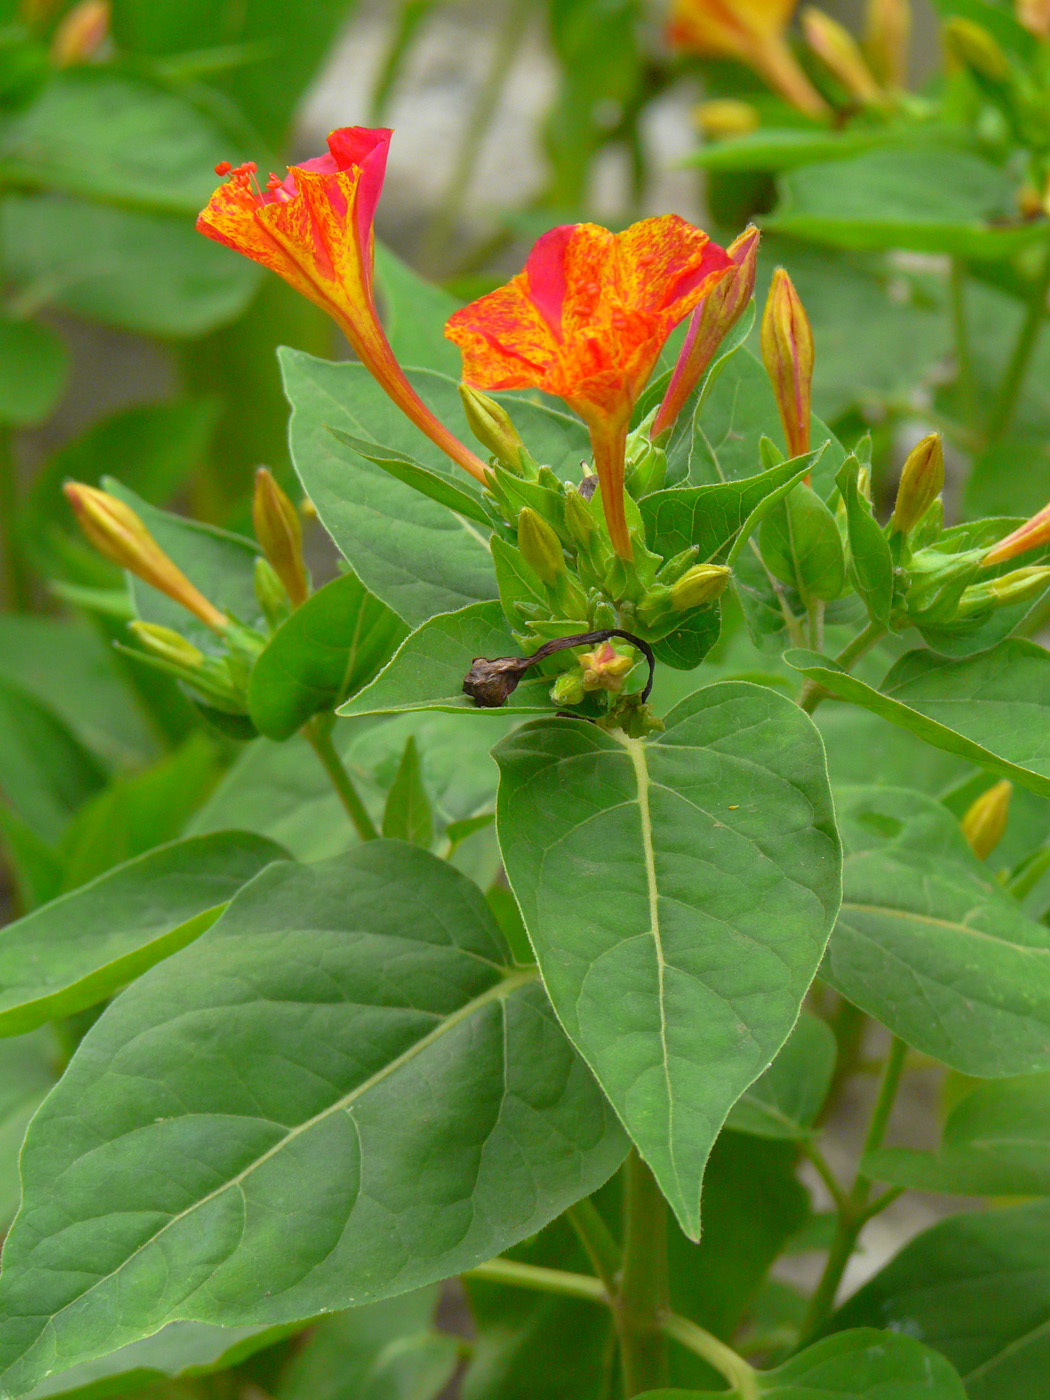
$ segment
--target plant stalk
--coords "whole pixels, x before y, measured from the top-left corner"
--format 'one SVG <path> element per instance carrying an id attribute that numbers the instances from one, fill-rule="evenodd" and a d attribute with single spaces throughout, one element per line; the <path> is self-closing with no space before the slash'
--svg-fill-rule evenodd
<path id="1" fill-rule="evenodd" d="M 567 1218 L 582 1244 L 596 1273 L 601 1280 L 610 1297 L 614 1295 L 622 1263 L 622 1256 L 619 1246 L 591 1198 L 584 1198 L 566 1212 Z"/>
<path id="2" fill-rule="evenodd" d="M 985 432 L 986 441 L 990 442 L 1001 435 L 1011 423 L 1039 336 L 1047 307 L 1047 297 L 1050 290 L 1050 248 L 1048 248 L 1039 272 L 1032 286 L 1028 308 L 1010 359 L 1001 381 L 990 413 Z"/>
<path id="3" fill-rule="evenodd" d="M 0 424 L 0 550 L 2 554 L 4 594 L 10 611 L 27 611 L 30 605 L 30 590 L 17 530 L 18 486 L 10 430 L 6 424 Z"/>
<path id="4" fill-rule="evenodd" d="M 868 1204 L 872 1183 L 859 1169 L 852 1188 L 838 1209 L 835 1231 L 821 1278 L 811 1300 L 801 1328 L 800 1346 L 806 1346 L 819 1332 L 832 1310 L 841 1281 L 862 1229 L 875 1212 Z M 905 1043 L 894 1036 L 883 1071 L 883 1075 L 862 1150 L 862 1156 L 876 1149 L 882 1142 L 900 1083 L 907 1051 Z M 896 1195 L 885 1191 L 874 1204 L 883 1209 Z"/>
<path id="5" fill-rule="evenodd" d="M 966 307 L 965 290 L 966 269 L 964 261 L 956 256 L 951 262 L 950 279 L 950 296 L 958 393 L 968 425 L 972 428 L 974 408 L 978 401 L 974 389 L 973 362 Z"/>
<path id="6" fill-rule="evenodd" d="M 846 671 L 850 670 L 857 660 L 884 635 L 885 629 L 873 622 L 869 623 L 834 659 L 836 664 Z M 799 706 L 807 713 L 812 714 L 818 706 L 830 693 L 825 687 L 807 677 L 801 688 L 798 701 Z"/>
<path id="7" fill-rule="evenodd" d="M 624 1192 L 624 1254 L 620 1285 L 614 1304 L 620 1343 L 625 1399 L 667 1385 L 666 1340 L 661 1325 L 669 1311 L 669 1291 L 667 1245 L 667 1205 L 653 1175 L 633 1147 L 625 1165 Z"/>
<path id="8" fill-rule="evenodd" d="M 331 739 L 332 721 L 331 716 L 318 716 L 303 727 L 303 732 L 328 776 L 357 834 L 362 841 L 376 839 L 380 834 L 371 819 L 360 796 Z"/>

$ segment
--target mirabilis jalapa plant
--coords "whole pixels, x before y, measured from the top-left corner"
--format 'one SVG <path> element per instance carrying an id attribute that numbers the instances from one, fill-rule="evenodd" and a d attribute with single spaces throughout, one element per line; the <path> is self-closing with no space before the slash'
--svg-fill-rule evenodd
<path id="1" fill-rule="evenodd" d="M 848 454 L 809 413 L 812 332 L 788 274 L 777 271 L 761 323 L 762 366 L 744 349 L 759 241 L 750 227 L 725 251 L 676 215 L 644 220 L 618 235 L 585 223 L 544 234 L 517 278 L 449 316 L 446 335 L 463 350 L 462 408 L 483 458 L 442 421 L 459 401 L 445 377 L 400 366 L 376 312 L 372 228 L 390 133 L 352 128 L 331 134 L 328 154 L 260 184 L 252 164 L 231 171 L 199 219 L 201 232 L 266 265 L 332 314 L 361 364 L 285 357 L 294 454 L 306 493 L 350 566 L 315 592 L 303 559 L 300 514 L 265 468 L 256 479 L 254 543 L 163 515 L 119 488 L 66 487 L 88 539 L 132 574 L 134 655 L 180 678 L 210 720 L 236 736 L 311 741 L 360 839 L 345 855 L 308 865 L 251 833 L 205 833 L 150 853 L 10 926 L 6 948 L 33 949 L 0 993 L 0 1031 L 17 1034 L 116 997 L 87 1032 L 29 1130 L 21 1157 L 23 1196 L 0 1274 L 0 1395 L 63 1394 L 60 1381 L 220 1365 L 233 1326 L 241 1356 L 290 1326 L 463 1276 L 480 1329 L 467 1394 L 533 1394 L 540 1359 L 546 1395 L 732 1394 L 950 1400 L 966 1394 L 957 1370 L 999 1366 L 997 1295 L 974 1295 L 956 1332 L 928 1301 L 976 1251 L 1008 1275 L 1008 1233 L 1046 1237 L 1042 1205 L 982 1217 L 980 1242 L 957 1221 L 959 1265 L 921 1239 L 836 1313 L 838 1288 L 864 1225 L 906 1186 L 1000 1196 L 1050 1191 L 1045 1159 L 982 1156 L 977 1139 L 990 1121 L 1032 1137 L 1050 1099 L 1050 942 L 1039 892 L 1047 848 L 1025 851 L 1001 881 L 981 865 L 1004 834 L 1011 784 L 1050 795 L 1045 728 L 1050 656 L 1019 633 L 1050 581 L 1050 567 L 1013 562 L 1050 541 L 1048 514 L 943 527 L 941 443 L 928 437 L 907 458 L 891 519 L 880 525 L 869 498 L 865 443 Z M 501 728 L 496 835 L 515 910 L 497 880 L 487 899 L 456 863 L 463 822 L 439 859 L 415 742 L 410 738 L 378 828 L 341 754 L 335 712 L 361 717 L 445 711 Z M 949 806 L 892 785 L 832 790 L 814 711 L 830 697 L 909 742 L 903 773 L 923 744 L 1000 779 L 967 778 Z M 960 1100 L 938 1154 L 881 1146 L 909 1051 L 988 1082 Z M 861 1163 L 848 1185 L 827 1164 L 817 1128 L 827 1092 L 859 1070 L 864 1013 L 891 1032 Z M 804 1226 L 827 1259 L 812 1296 L 762 1282 L 771 1261 Z M 794 1175 L 800 1156 L 822 1177 L 834 1210 L 815 1218 Z M 713 678 L 662 712 L 660 692 L 709 656 Z M 410 1370 L 417 1395 L 435 1394 L 448 1372 L 442 1372 Z M 767 1191 L 779 1201 L 759 1241 L 750 1223 Z M 685 321 L 684 341 L 661 369 L 668 336 Z M 500 1311 L 537 1293 L 547 1311 Z M 561 398 L 575 418 L 523 389 Z M 736 633 L 719 642 L 723 605 Z M 560 1329 L 573 1345 L 547 1358 Z"/>

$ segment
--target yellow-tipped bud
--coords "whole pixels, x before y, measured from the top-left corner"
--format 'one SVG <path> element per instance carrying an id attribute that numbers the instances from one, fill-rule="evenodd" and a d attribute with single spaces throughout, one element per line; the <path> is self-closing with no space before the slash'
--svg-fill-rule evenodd
<path id="1" fill-rule="evenodd" d="M 522 475 L 528 454 L 508 412 L 502 405 L 488 395 L 462 382 L 459 391 L 468 425 L 475 437 L 492 455 L 500 465 L 517 475 Z"/>
<path id="2" fill-rule="evenodd" d="M 184 608 L 217 633 L 226 632 L 228 620 L 187 578 L 159 546 L 135 512 L 122 501 L 106 492 L 77 482 L 67 482 L 63 488 L 85 536 L 99 553 L 154 587 Z"/>
<path id="3" fill-rule="evenodd" d="M 961 827 L 965 838 L 978 859 L 985 860 L 1001 841 L 1007 825 L 1012 788 L 1010 781 L 1003 780 L 995 784 L 975 800 L 962 818 Z"/>
<path id="4" fill-rule="evenodd" d="M 205 660 L 204 653 L 174 630 L 161 625 L 140 621 L 134 621 L 128 624 L 129 630 L 145 648 L 153 654 L 175 665 L 188 670 L 195 670 L 201 667 Z"/>
<path id="5" fill-rule="evenodd" d="M 903 466 L 891 523 L 892 530 L 906 534 L 915 526 L 938 497 L 943 489 L 945 473 L 942 442 L 939 433 L 933 433 L 925 437 L 912 449 Z"/>
<path id="6" fill-rule="evenodd" d="M 1032 600 L 1040 596 L 1050 584 L 1050 566 L 1029 566 L 966 588 L 960 598 L 957 616 L 964 618 L 991 608 L 998 608 Z"/>
<path id="7" fill-rule="evenodd" d="M 1009 65 L 1005 55 L 995 39 L 986 29 L 973 21 L 954 15 L 945 24 L 943 30 L 943 41 L 945 53 L 950 63 L 958 67 L 970 69 L 990 82 L 998 84 L 1003 82 L 1009 77 Z"/>
<path id="8" fill-rule="evenodd" d="M 858 102 L 871 105 L 880 103 L 883 95 L 855 39 L 843 26 L 822 11 L 810 6 L 802 11 L 802 29 L 808 46 L 830 72 Z"/>
<path id="9" fill-rule="evenodd" d="M 1031 33 L 1044 40 L 1050 37 L 1050 0 L 1017 0 L 1016 11 L 1018 21 Z"/>
<path id="10" fill-rule="evenodd" d="M 294 505 L 267 468 L 259 467 L 255 474 L 252 515 L 255 534 L 266 558 L 283 585 L 293 606 L 299 607 L 309 596 L 309 582 L 302 552 L 302 529 L 300 517 Z"/>
<path id="11" fill-rule="evenodd" d="M 51 57 L 54 64 L 59 67 L 70 66 L 88 61 L 96 54 L 108 36 L 111 17 L 111 0 L 82 0 L 65 15 L 55 32 L 51 47 Z"/>
<path id="12" fill-rule="evenodd" d="M 552 586 L 565 571 L 565 559 L 560 540 L 551 526 L 533 508 L 525 507 L 519 512 L 517 524 L 517 536 L 518 546 L 525 561 L 545 585 Z"/>
<path id="13" fill-rule="evenodd" d="M 756 275 L 760 231 L 750 224 L 726 249 L 734 265 L 698 305 L 693 313 L 682 349 L 664 397 L 650 429 L 651 438 L 658 443 L 669 433 L 693 390 L 711 363 L 722 341 L 743 314 L 752 298 Z"/>
<path id="14" fill-rule="evenodd" d="M 982 564 L 989 565 L 1000 563 L 1035 548 L 1040 547 L 1050 542 L 1050 505 L 1047 505 L 1019 527 L 992 546 L 982 559 Z"/>
<path id="15" fill-rule="evenodd" d="M 694 113 L 697 126 L 706 140 L 718 140 L 746 135 L 759 128 L 761 120 L 758 110 L 750 103 L 735 99 L 715 99 L 699 104 Z"/>
<path id="16" fill-rule="evenodd" d="M 715 601 L 725 590 L 731 576 L 730 569 L 722 565 L 697 564 L 686 571 L 671 587 L 670 599 L 672 608 L 676 611 L 685 611 L 700 607 Z"/>
<path id="17" fill-rule="evenodd" d="M 911 30 L 911 0 L 867 0 L 864 47 L 876 78 L 891 90 L 901 89 L 906 83 Z"/>
<path id="18" fill-rule="evenodd" d="M 764 310 L 761 328 L 761 347 L 763 360 L 772 384 L 791 457 L 802 455 L 810 450 L 811 389 L 814 361 L 814 345 L 809 319 L 787 272 L 782 268 L 776 268 Z"/>

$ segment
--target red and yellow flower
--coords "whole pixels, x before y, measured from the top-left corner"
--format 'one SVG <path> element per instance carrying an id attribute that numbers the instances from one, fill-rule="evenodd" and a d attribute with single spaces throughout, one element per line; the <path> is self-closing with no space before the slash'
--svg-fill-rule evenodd
<path id="1" fill-rule="evenodd" d="M 734 58 L 752 68 L 799 110 L 817 118 L 827 112 L 826 105 L 797 62 L 785 38 L 785 33 L 795 8 L 796 0 L 674 0 L 667 28 L 667 39 L 673 47 L 703 56 Z"/>
<path id="2" fill-rule="evenodd" d="M 356 354 L 388 395 L 415 425 L 453 460 L 483 483 L 488 475 L 484 463 L 446 428 L 416 394 L 398 363 L 379 322 L 374 295 L 374 217 L 382 187 L 391 132 L 385 129 L 341 128 L 328 135 L 329 152 L 290 168 L 285 179 L 274 174 L 261 186 L 252 161 L 234 169 L 224 162 L 215 173 L 227 176 L 197 220 L 198 231 L 269 268 L 332 316 L 348 339 Z"/>
<path id="3" fill-rule="evenodd" d="M 633 557 L 624 511 L 623 488 L 626 441 L 631 412 L 671 331 L 734 264 L 727 254 L 701 231 L 674 215 L 643 220 L 618 235 L 592 224 L 560 226 L 547 233 L 535 245 L 522 272 L 503 287 L 452 314 L 445 334 L 462 349 L 465 382 L 480 389 L 537 388 L 565 400 L 589 427 L 610 538 L 621 558 Z"/>
<path id="4" fill-rule="evenodd" d="M 987 566 L 1003 562 L 1031 550 L 1050 544 L 1050 505 L 1047 505 L 1025 522 L 992 546 L 982 559 L 982 563 Z"/>

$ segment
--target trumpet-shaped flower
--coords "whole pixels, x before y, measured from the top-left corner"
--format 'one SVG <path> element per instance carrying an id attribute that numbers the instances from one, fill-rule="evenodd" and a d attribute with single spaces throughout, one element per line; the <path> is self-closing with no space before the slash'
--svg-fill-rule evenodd
<path id="1" fill-rule="evenodd" d="M 996 543 L 992 547 L 983 557 L 982 562 L 985 566 L 1000 563 L 1036 548 L 1042 547 L 1050 543 L 1050 505 L 1047 505 L 1017 528 Z"/>
<path id="2" fill-rule="evenodd" d="M 445 332 L 463 351 L 465 381 L 481 389 L 538 388 L 565 400 L 588 425 L 610 537 L 621 558 L 633 557 L 624 511 L 623 490 L 626 442 L 631 412 L 671 331 L 734 264 L 723 249 L 676 215 L 646 219 L 617 235 L 592 224 L 556 227 L 539 239 L 521 272 L 503 287 L 452 314 Z"/>
<path id="3" fill-rule="evenodd" d="M 485 465 L 440 422 L 417 395 L 397 361 L 380 324 L 374 298 L 374 217 L 382 187 L 391 132 L 384 129 L 342 128 L 328 136 L 329 153 L 291 167 L 285 179 L 274 174 L 261 186 L 252 161 L 234 169 L 224 162 L 215 171 L 227 176 L 197 220 L 198 231 L 269 268 L 332 316 L 367 369 L 407 417 L 447 455 L 483 483 L 487 477 Z"/>
<path id="4" fill-rule="evenodd" d="M 785 38 L 785 32 L 793 14 L 796 0 L 674 0 L 667 30 L 668 41 L 676 48 L 705 56 L 735 58 L 751 67 L 798 109 L 812 116 L 822 116 L 828 109 L 796 60 Z"/>

